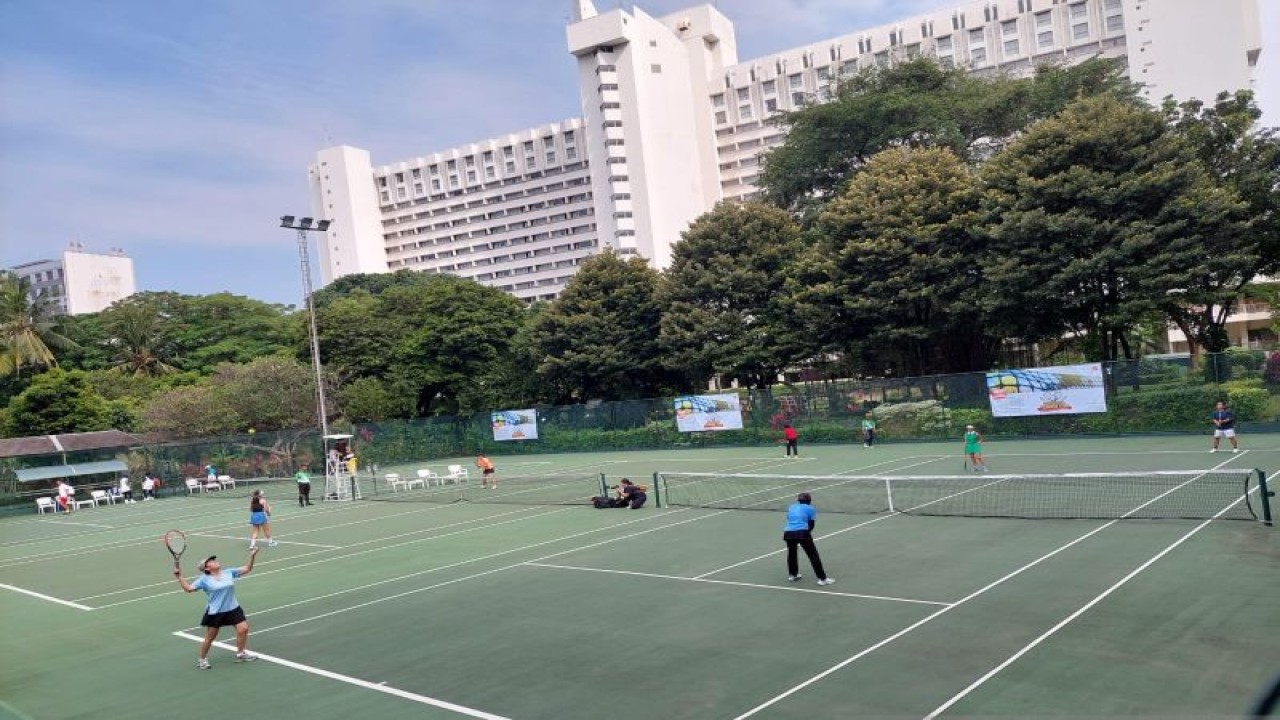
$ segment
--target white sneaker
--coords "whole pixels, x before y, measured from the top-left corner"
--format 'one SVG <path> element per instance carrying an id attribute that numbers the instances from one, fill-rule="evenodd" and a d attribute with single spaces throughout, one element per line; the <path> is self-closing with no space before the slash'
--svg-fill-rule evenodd
<path id="1" fill-rule="evenodd" d="M 789 575 L 787 579 L 789 580 L 787 581 L 794 582 L 798 581 L 803 577 L 800 575 Z"/>
<path id="2" fill-rule="evenodd" d="M 1233 448 L 1231 452 L 1234 453 L 1238 453 L 1239 451 L 1239 449 L 1237 448 Z"/>
<path id="3" fill-rule="evenodd" d="M 1211 448 L 1210 452 L 1212 453 L 1216 453 L 1218 452 L 1218 448 Z"/>
<path id="4" fill-rule="evenodd" d="M 257 660 L 257 656 L 246 651 L 245 652 L 236 653 L 235 660 L 237 662 L 249 662 Z"/>
<path id="5" fill-rule="evenodd" d="M 827 578 L 818 580 L 817 585 L 821 586 L 825 586 L 833 584 L 835 582 L 834 578 L 829 577 Z"/>
<path id="6" fill-rule="evenodd" d="M 201 670 L 207 670 L 211 668 L 210 662 L 206 659 L 198 659 L 197 668 Z"/>
<path id="7" fill-rule="evenodd" d="M 257 547 L 256 542 L 251 542 L 249 545 L 249 549 L 254 551 Z"/>
<path id="8" fill-rule="evenodd" d="M 268 542 L 268 547 L 276 547 L 279 543 L 275 540 L 273 539 Z"/>

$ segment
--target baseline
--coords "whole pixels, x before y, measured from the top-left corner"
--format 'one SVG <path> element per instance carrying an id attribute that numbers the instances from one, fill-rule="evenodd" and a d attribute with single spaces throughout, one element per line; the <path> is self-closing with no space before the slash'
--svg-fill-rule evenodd
<path id="1" fill-rule="evenodd" d="M 65 600 L 19 587 L 6 584 L 0 584 L 0 589 L 4 589 L 34 597 L 43 600 L 85 611 L 92 611 L 98 609 L 71 601 Z"/>
<path id="2" fill-rule="evenodd" d="M 383 683 L 377 683 L 285 659 L 278 656 L 254 652 L 254 655 L 260 660 L 367 689 L 387 694 L 482 720 L 510 720 L 505 717 L 469 707 L 392 687 Z M 203 642 L 203 638 L 183 631 L 176 631 L 173 635 L 199 643 Z M 234 645 L 221 641 L 216 641 L 214 645 L 224 650 L 235 651 Z"/>

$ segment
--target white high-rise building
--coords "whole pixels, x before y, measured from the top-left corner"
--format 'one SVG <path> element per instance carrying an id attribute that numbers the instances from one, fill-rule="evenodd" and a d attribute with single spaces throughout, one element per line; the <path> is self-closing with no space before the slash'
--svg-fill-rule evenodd
<path id="1" fill-rule="evenodd" d="M 1152 103 L 1169 96 L 1210 100 L 1220 91 L 1250 88 L 1261 45 L 1257 0 L 980 0 L 746 61 L 738 60 L 733 22 L 707 3 L 658 18 L 638 8 L 599 11 L 591 0 L 572 0 L 573 18 L 567 28 L 568 49 L 577 62 L 583 117 L 375 168 L 365 151 L 345 146 L 323 150 L 310 170 L 316 216 L 335 220 L 321 258 L 325 283 L 346 274 L 408 268 L 468 276 L 526 299 L 548 299 L 558 293 L 582 259 L 605 248 L 644 257 L 660 269 L 670 263 L 672 248 L 689 223 L 721 200 L 754 197 L 762 152 L 783 142 L 784 130 L 768 122 L 772 115 L 823 99 L 834 79 L 868 68 L 926 55 L 976 73 L 1026 75 L 1045 62 L 1074 63 L 1097 56 L 1118 58 Z"/>
<path id="2" fill-rule="evenodd" d="M 98 312 L 136 292 L 133 261 L 120 250 L 115 249 L 106 254 L 86 252 L 81 243 L 72 243 L 72 247 L 62 252 L 60 259 L 38 260 L 9 268 L 8 272 L 29 281 L 32 295 L 44 295 L 52 299 L 60 313 L 74 315 Z"/>

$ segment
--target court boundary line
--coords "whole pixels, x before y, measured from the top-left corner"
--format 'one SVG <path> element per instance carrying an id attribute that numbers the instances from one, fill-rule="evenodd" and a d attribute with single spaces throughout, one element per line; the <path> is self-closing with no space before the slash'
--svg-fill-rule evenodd
<path id="1" fill-rule="evenodd" d="M 1259 490 L 1256 486 L 1210 518 L 1205 520 L 1170 544 L 1089 601 L 983 675 L 961 691 L 944 702 L 924 717 L 924 720 L 932 720 L 977 689 L 1063 628 L 1087 612 L 1131 580 L 1188 540 L 1239 503 L 1241 499 Z M 1279 472 L 1271 477 L 1280 476 Z"/>
<path id="2" fill-rule="evenodd" d="M 286 540 L 273 540 L 279 545 L 296 545 L 328 549 L 343 549 L 347 546 L 320 544 L 303 542 Z M 195 537 L 235 540 L 243 541 L 246 538 L 242 535 L 223 535 L 199 532 L 193 532 L 188 535 Z M 269 544 L 268 540 L 264 538 L 262 543 Z"/>
<path id="3" fill-rule="evenodd" d="M 657 531 L 719 516 L 734 511 L 721 510 L 672 523 L 668 523 L 630 534 L 603 540 L 525 561 L 470 575 L 380 598 L 336 611 L 327 612 L 317 616 L 255 631 L 261 633 L 323 618 L 437 588 L 515 568 L 530 562 L 537 562 Z M 594 529 L 504 551 L 490 555 L 466 560 L 410 574 L 399 579 L 428 574 L 468 563 L 481 561 L 531 548 L 571 539 L 589 534 L 687 512 L 693 508 L 683 508 L 672 511 L 661 516 L 649 515 L 619 524 Z M 365 589 L 397 580 L 391 579 L 340 591 L 257 612 L 257 614 L 283 609 L 334 596 Z M 871 467 L 901 460 L 891 459 L 872 464 Z M 860 468 L 856 468 L 847 472 L 855 472 Z"/>
<path id="4" fill-rule="evenodd" d="M 744 720 L 762 711 L 835 673 L 860 659 L 910 633 L 937 618 L 993 589 L 1122 521 L 1124 516 L 1107 522 L 1010 572 L 961 598 L 950 605 L 932 613 L 783 692 L 734 717 L 733 720 Z M 1172 488 L 1128 511 L 1126 516 L 1134 513 L 1194 481 L 1194 479 Z M 1218 468 L 1246 454 L 1248 450 L 1219 464 Z"/>
<path id="5" fill-rule="evenodd" d="M 592 572 L 681 581 L 744 587 L 794 592 L 812 593 L 873 600 L 941 606 L 950 606 L 949 602 L 854 593 L 793 586 L 773 585 L 733 581 L 705 579 L 694 577 L 669 575 L 634 571 L 552 564 L 531 561 L 523 564 L 529 566 L 574 571 Z"/>
<path id="6" fill-rule="evenodd" d="M 364 688 L 464 715 L 485 720 L 510 720 L 506 717 L 432 697 L 396 688 L 383 683 L 378 683 L 290 660 L 274 655 L 254 652 L 257 659 L 292 669 Z M 203 642 L 203 638 L 183 631 L 175 631 L 172 635 L 199 643 Z M 235 646 L 222 641 L 215 641 L 214 646 L 234 652 Z"/>
<path id="7" fill-rule="evenodd" d="M 62 599 L 23 588 L 7 584 L 0 584 L 0 589 L 4 589 L 21 594 L 26 595 L 50 602 L 67 606 L 84 611 L 95 611 L 97 608 L 86 606 L 75 602 Z"/>

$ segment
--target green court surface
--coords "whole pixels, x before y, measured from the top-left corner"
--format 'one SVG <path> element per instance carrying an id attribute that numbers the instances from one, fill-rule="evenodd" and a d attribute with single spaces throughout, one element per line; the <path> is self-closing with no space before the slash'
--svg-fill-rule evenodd
<path id="1" fill-rule="evenodd" d="M 234 664 L 226 630 L 208 671 L 196 670 L 196 639 L 205 595 L 180 592 L 159 537 L 171 527 L 190 533 L 186 572 L 208 553 L 238 565 L 247 555 L 246 488 L 54 515 L 9 516 L 0 527 L 0 716 L 43 718 L 461 718 L 670 720 L 976 717 L 1241 717 L 1279 668 L 1280 533 L 1210 505 L 1201 519 L 1040 519 L 924 516 L 898 513 L 823 513 L 823 491 L 815 489 L 818 546 L 835 585 L 818 586 L 802 554 L 800 583 L 785 579 L 781 512 L 680 507 L 596 510 L 586 504 L 601 475 L 651 483 L 654 471 L 824 476 L 961 474 L 960 443 L 801 447 L 801 459 L 786 459 L 780 448 L 727 448 L 497 458 L 497 490 L 479 490 L 473 466 L 469 483 L 397 491 L 367 482 L 361 502 L 321 502 L 299 509 L 287 483 L 266 484 L 279 546 L 262 550 L 256 570 L 237 584 L 259 662 Z M 1270 476 L 1280 469 L 1280 436 L 1249 435 L 1241 453 L 1209 454 L 1205 437 L 993 441 L 985 447 L 992 475 L 1261 468 Z M 402 474 L 472 462 L 469 458 L 396 468 Z"/>

